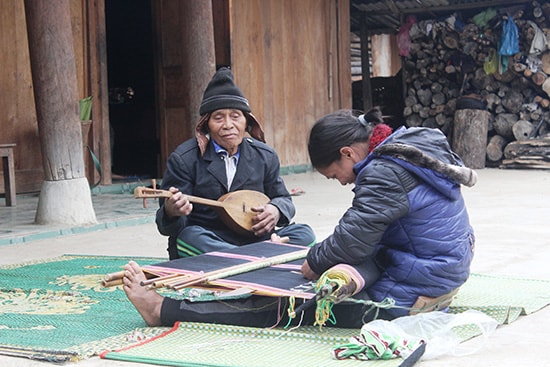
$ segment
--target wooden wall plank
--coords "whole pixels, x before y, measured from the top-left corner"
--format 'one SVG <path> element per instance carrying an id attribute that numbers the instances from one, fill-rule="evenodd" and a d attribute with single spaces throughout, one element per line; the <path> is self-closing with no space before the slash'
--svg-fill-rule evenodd
<path id="1" fill-rule="evenodd" d="M 80 0 L 87 4 L 86 20 L 88 40 L 87 47 L 83 54 L 88 60 L 88 67 L 83 69 L 88 70 L 87 76 L 89 85 L 85 90 L 85 95 L 91 95 L 93 100 L 92 111 L 92 134 L 90 143 L 93 150 L 98 157 L 101 165 L 103 167 L 101 184 L 112 184 L 110 136 L 109 105 L 108 96 L 107 53 L 106 25 L 105 23 L 105 0 Z M 91 184 L 95 183 L 99 178 L 99 174 L 92 164 L 89 164 L 88 178 Z"/>
<path id="2" fill-rule="evenodd" d="M 320 116 L 338 109 L 351 107 L 351 76 L 349 56 L 349 0 L 231 0 L 230 4 L 231 24 L 231 61 L 237 82 L 249 100 L 253 111 L 261 120 L 266 131 L 266 141 L 278 151 L 282 167 L 308 165 L 307 140 L 310 128 Z M 242 23 L 242 19 L 250 20 Z"/>
<path id="3" fill-rule="evenodd" d="M 29 53 L 23 0 L 0 2 L 0 66 L 0 83 L 3 91 L 0 95 L 0 125 L 2 132 L 0 136 L 0 143 L 16 143 L 17 145 L 14 151 L 14 158 L 16 175 L 16 188 L 18 193 L 35 191 L 40 188 L 43 179 L 42 170 L 41 150 L 35 111 L 32 79 L 29 58 Z M 4 192 L 3 178 L 0 182 L 1 191 Z"/>

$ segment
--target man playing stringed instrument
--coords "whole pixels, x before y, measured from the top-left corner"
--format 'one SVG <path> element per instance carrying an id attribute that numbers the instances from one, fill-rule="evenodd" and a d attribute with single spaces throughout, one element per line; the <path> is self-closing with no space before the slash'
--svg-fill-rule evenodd
<path id="1" fill-rule="evenodd" d="M 168 158 L 167 167 L 162 180 L 162 188 L 172 193 L 171 197 L 159 200 L 160 206 L 157 212 L 156 221 L 159 232 L 169 237 L 168 251 L 170 259 L 193 256 L 208 252 L 222 250 L 260 241 L 288 237 L 292 244 L 307 246 L 313 244 L 316 239 L 309 225 L 290 223 L 296 211 L 291 197 L 279 173 L 280 163 L 276 152 L 266 144 L 262 127 L 252 114 L 248 101 L 235 83 L 230 69 L 222 67 L 215 74 L 205 90 L 199 113 L 201 117 L 195 129 L 195 137 L 181 144 Z M 269 202 L 250 208 L 255 214 L 252 219 L 251 233 L 237 232 L 226 223 L 232 218 L 223 218 L 212 208 L 206 205 L 192 204 L 188 195 L 216 200 L 222 196 L 238 190 L 250 190 L 265 194 Z"/>

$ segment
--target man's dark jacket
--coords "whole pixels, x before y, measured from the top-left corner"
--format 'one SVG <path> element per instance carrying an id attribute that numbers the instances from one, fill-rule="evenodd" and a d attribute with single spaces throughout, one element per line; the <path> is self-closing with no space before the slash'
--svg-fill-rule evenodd
<path id="1" fill-rule="evenodd" d="M 280 175 L 280 162 L 275 150 L 266 144 L 252 138 L 245 138 L 240 146 L 240 154 L 236 173 L 233 180 L 231 188 L 228 188 L 224 161 L 215 151 L 213 144 L 209 142 L 203 157 L 200 156 L 200 150 L 194 137 L 178 146 L 174 152 L 168 157 L 166 170 L 162 180 L 161 188 L 166 189 L 172 186 L 178 188 L 182 193 L 209 199 L 216 200 L 230 191 L 243 190 L 253 190 L 264 193 L 270 198 L 270 203 L 276 206 L 282 215 L 277 226 L 287 225 L 295 214 L 295 208 L 290 195 Z M 239 245 L 258 241 L 252 237 L 247 238 L 237 234 L 226 226 L 212 208 L 204 205 L 194 204 L 192 213 L 188 217 L 182 216 L 175 220 L 171 220 L 165 216 L 163 200 L 160 200 L 160 207 L 157 212 L 156 221 L 159 232 L 173 239 L 177 237 L 179 231 L 183 226 L 197 225 L 211 230 L 228 242 Z"/>

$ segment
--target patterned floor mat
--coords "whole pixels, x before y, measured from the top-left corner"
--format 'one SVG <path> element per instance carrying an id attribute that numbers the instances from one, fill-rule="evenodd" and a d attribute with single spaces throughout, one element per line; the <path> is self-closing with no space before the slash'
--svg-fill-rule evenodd
<path id="1" fill-rule="evenodd" d="M 105 274 L 119 271 L 130 258 L 120 257 L 67 255 L 54 259 L 0 267 L 0 354 L 54 362 L 74 361 L 96 355 L 106 350 L 115 351 L 103 354 L 105 358 L 128 360 L 142 359 L 151 363 L 177 366 L 182 365 L 227 366 L 210 359 L 193 361 L 184 354 L 199 344 L 207 350 L 212 346 L 220 347 L 222 358 L 233 366 L 259 365 L 258 357 L 270 364 L 275 359 L 301 351 L 320 357 L 324 361 L 318 365 L 329 366 L 329 348 L 336 342 L 346 341 L 358 331 L 333 328 L 299 328 L 292 335 L 286 331 L 213 326 L 204 324 L 181 324 L 176 330 L 166 333 L 171 328 L 148 328 L 128 300 L 120 287 L 105 288 L 99 283 Z M 550 303 L 550 281 L 507 278 L 473 274 L 468 282 L 463 286 L 452 305 L 451 312 L 457 313 L 467 309 L 477 309 L 489 314 L 501 324 L 511 322 L 521 315 L 533 312 Z M 137 258 L 139 264 L 155 264 L 162 260 L 157 258 Z M 474 336 L 476 331 L 467 331 L 461 336 L 465 339 Z M 256 355 L 252 365 L 241 359 Z M 396 366 L 396 361 L 388 361 L 383 366 Z M 189 348 L 175 347 L 188 342 Z M 192 349 L 193 358 L 201 354 Z M 164 350 L 168 356 L 155 353 Z M 156 347 L 166 342 L 168 346 Z M 129 346 L 133 348 L 120 350 Z"/>
<path id="2" fill-rule="evenodd" d="M 123 349 L 106 351 L 101 354 L 102 358 L 172 366 L 257 367 L 278 365 L 291 366 L 313 365 L 318 366 L 356 366 L 364 362 L 353 360 L 334 360 L 329 350 L 335 345 L 348 342 L 350 337 L 358 334 L 358 330 L 331 328 L 322 328 L 302 327 L 290 333 L 282 330 L 258 329 L 233 326 L 186 323 L 181 323 L 166 333 L 151 339 Z M 470 309 L 482 311 L 492 317 L 500 324 L 511 323 L 520 315 L 526 315 L 536 311 L 550 304 L 550 281 L 510 278 L 473 274 L 459 292 L 450 309 L 450 313 L 461 313 Z M 480 330 L 474 325 L 463 325 L 453 329 L 458 339 L 464 341 L 480 335 Z M 378 367 L 396 367 L 403 363 L 401 358 L 389 360 L 369 361 L 369 366 Z"/>
<path id="3" fill-rule="evenodd" d="M 95 256 L 67 256 L 35 262 L 0 267 L 0 354 L 43 360 L 54 362 L 73 361 L 97 354 L 106 348 L 111 348 L 115 344 L 121 346 L 128 345 L 128 339 L 125 335 L 146 326 L 141 317 L 129 302 L 120 287 L 105 288 L 101 284 L 101 280 L 105 274 L 120 270 L 123 265 L 127 263 L 128 258 Z M 159 262 L 159 258 L 141 258 L 137 260 L 144 264 Z M 165 330 L 153 330 L 148 328 L 144 330 L 152 336 Z"/>

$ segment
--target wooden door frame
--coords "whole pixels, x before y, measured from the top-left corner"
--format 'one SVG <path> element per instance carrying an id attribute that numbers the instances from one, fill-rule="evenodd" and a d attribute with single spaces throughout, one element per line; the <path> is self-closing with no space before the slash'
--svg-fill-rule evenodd
<path id="1" fill-rule="evenodd" d="M 92 119 L 93 121 L 92 126 L 91 149 L 98 157 L 101 168 L 101 184 L 106 185 L 112 184 L 110 136 L 109 106 L 108 95 L 107 52 L 106 28 L 105 23 L 105 0 L 86 0 L 87 6 L 87 13 L 88 41 L 86 46 L 89 54 L 87 68 L 89 81 L 86 87 L 92 97 Z M 87 175 L 91 183 L 97 182 L 99 178 L 99 173 L 93 164 L 89 164 Z"/>

